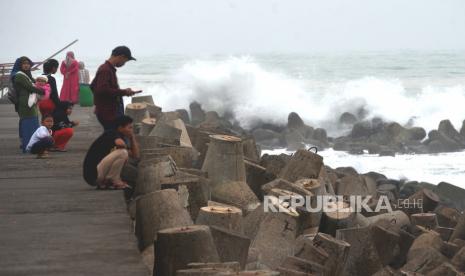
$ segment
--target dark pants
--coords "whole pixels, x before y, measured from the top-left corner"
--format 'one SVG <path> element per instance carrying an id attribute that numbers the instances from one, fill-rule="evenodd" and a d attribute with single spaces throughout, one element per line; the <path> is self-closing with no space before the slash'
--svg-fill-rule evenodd
<path id="1" fill-rule="evenodd" d="M 40 154 L 52 147 L 54 143 L 52 138 L 50 137 L 46 137 L 33 144 L 30 151 L 33 154 Z"/>
<path id="2" fill-rule="evenodd" d="M 116 126 L 115 121 L 110 121 L 104 120 L 99 116 L 97 114 L 97 118 L 100 124 L 103 126 L 104 130 L 104 131 L 115 130 L 116 130 Z"/>
<path id="3" fill-rule="evenodd" d="M 39 128 L 39 121 L 37 116 L 32 117 L 20 118 L 19 127 L 19 136 L 21 139 L 21 143 L 22 149 L 24 153 L 26 152 L 26 148 L 28 144 L 30 139 L 35 131 Z"/>

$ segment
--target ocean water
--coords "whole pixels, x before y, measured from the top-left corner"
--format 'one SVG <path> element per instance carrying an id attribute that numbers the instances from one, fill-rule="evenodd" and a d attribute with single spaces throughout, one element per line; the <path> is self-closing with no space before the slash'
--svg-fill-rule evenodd
<path id="1" fill-rule="evenodd" d="M 377 117 L 404 124 L 410 121 L 428 131 L 436 128 L 441 120 L 450 119 L 454 126 L 459 130 L 465 117 L 465 52 L 455 51 L 397 51 L 393 52 L 354 52 L 346 53 L 227 55 L 202 55 L 194 56 L 172 55 L 161 55 L 149 57 L 138 57 L 138 61 L 129 63 L 118 71 L 120 86 L 143 90 L 145 94 L 153 95 L 155 102 L 166 110 L 185 108 L 194 100 L 199 101 L 205 109 L 232 113 L 244 127 L 251 127 L 258 121 L 286 124 L 288 112 L 296 111 L 310 126 L 326 128 L 330 136 L 343 135 L 350 130 L 338 128 L 336 122 L 342 113 L 347 111 L 355 113 L 361 108 L 366 110 L 368 118 Z M 465 188 L 465 152 L 431 155 L 400 155 L 393 158 L 367 155 L 355 156 L 331 150 L 321 152 L 325 159 L 325 163 L 331 166 L 352 166 L 360 172 L 377 171 L 394 178 L 404 178 L 435 183 L 447 181 Z M 100 63 L 104 61 L 105 57 L 84 59 L 92 76 Z"/>

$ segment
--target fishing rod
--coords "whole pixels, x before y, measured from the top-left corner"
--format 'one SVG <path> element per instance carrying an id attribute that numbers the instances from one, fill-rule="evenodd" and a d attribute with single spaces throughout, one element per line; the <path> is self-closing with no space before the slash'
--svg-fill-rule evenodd
<path id="1" fill-rule="evenodd" d="M 76 39 L 70 43 L 52 55 L 43 61 L 35 65 L 31 70 L 33 70 L 45 63 L 47 61 L 51 59 L 63 51 L 71 46 L 77 42 L 78 42 L 78 39 Z"/>

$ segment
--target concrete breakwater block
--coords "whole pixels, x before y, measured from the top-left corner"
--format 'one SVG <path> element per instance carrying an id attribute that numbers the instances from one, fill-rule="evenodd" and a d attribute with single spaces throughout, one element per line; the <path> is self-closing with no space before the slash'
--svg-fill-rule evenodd
<path id="1" fill-rule="evenodd" d="M 135 230 L 138 241 L 139 248 L 141 251 L 152 244 L 156 238 L 156 233 L 160 230 L 173 227 L 193 225 L 193 223 L 189 214 L 186 209 L 182 206 L 176 191 L 172 189 L 166 189 L 146 194 L 138 198 L 136 202 L 136 225 Z"/>
<path id="2" fill-rule="evenodd" d="M 196 220 L 196 224 L 201 225 L 218 226 L 237 233 L 243 233 L 243 224 L 242 211 L 236 207 L 212 206 L 201 207 Z"/>
<path id="3" fill-rule="evenodd" d="M 158 121 L 155 126 L 150 133 L 149 136 L 153 136 L 158 138 L 159 143 L 163 143 L 168 144 L 179 146 L 181 145 L 181 138 L 182 130 L 172 126 L 162 121 Z"/>
<path id="4" fill-rule="evenodd" d="M 438 222 L 437 217 L 435 213 L 420 213 L 416 214 L 412 214 L 410 218 L 411 218 L 411 223 L 414 225 L 420 226 L 424 227 L 428 229 L 436 229 L 438 226 Z"/>
<path id="5" fill-rule="evenodd" d="M 282 170 L 279 175 L 279 177 L 289 181 L 294 182 L 302 178 L 318 178 L 320 174 L 321 169 L 323 166 L 323 158 L 319 155 L 309 151 L 301 149 L 294 154 L 291 159 Z"/>
<path id="6" fill-rule="evenodd" d="M 320 264 L 324 266 L 325 266 L 327 261 L 328 261 L 329 256 L 328 254 L 323 248 L 315 246 L 313 243 L 313 237 L 311 238 L 304 238 L 301 242 L 297 243 L 295 252 L 295 256 L 300 258 Z"/>
<path id="7" fill-rule="evenodd" d="M 465 209 L 465 189 L 459 187 L 448 183 L 446 182 L 440 182 L 435 188 L 434 186 L 434 191 L 441 199 L 441 201 L 451 205 L 452 206 L 456 208 L 460 211 L 464 211 Z"/>
<path id="8" fill-rule="evenodd" d="M 278 178 L 262 186 L 262 189 L 264 194 L 268 194 L 270 193 L 272 189 L 280 189 L 289 191 L 304 197 L 309 196 L 313 196 L 314 194 L 300 185 L 293 183 L 281 178 Z"/>
<path id="9" fill-rule="evenodd" d="M 323 250 L 328 254 L 328 258 L 325 264 L 327 271 L 328 275 L 342 275 L 344 268 L 346 262 L 348 257 L 351 245 L 345 241 L 337 239 L 330 235 L 322 233 L 319 233 L 314 237 L 313 242 L 314 246 Z"/>
<path id="10" fill-rule="evenodd" d="M 239 262 L 241 269 L 245 268 L 247 262 L 249 249 L 251 242 L 249 238 L 243 235 L 236 232 L 231 231 L 221 227 L 214 226 L 210 226 L 210 228 L 215 245 L 221 262 Z"/>
<path id="11" fill-rule="evenodd" d="M 226 181 L 219 184 L 212 184 L 211 197 L 212 200 L 234 206 L 241 209 L 244 214 L 246 214 L 256 209 L 260 204 L 260 202 L 256 196 L 245 182 L 241 181 Z"/>
<path id="12" fill-rule="evenodd" d="M 450 240 L 460 239 L 465 240 L 465 213 L 463 213 L 460 217 L 460 218 L 451 237 L 450 236 Z"/>
<path id="13" fill-rule="evenodd" d="M 253 241 L 251 246 L 259 251 L 261 255 L 261 263 L 272 269 L 279 267 L 286 257 L 290 255 L 294 255 L 296 237 L 298 237 L 300 228 L 299 223 L 299 215 L 291 210 L 287 213 L 283 212 L 270 212 L 266 213 L 259 226 L 258 231 Z"/>
<path id="14" fill-rule="evenodd" d="M 263 195 L 262 186 L 272 180 L 272 177 L 266 172 L 266 168 L 265 168 L 261 166 L 256 163 L 246 160 L 244 160 L 246 171 L 246 181 L 249 186 L 251 189 L 260 200 L 263 200 Z"/>
<path id="15" fill-rule="evenodd" d="M 184 168 L 192 168 L 193 164 L 194 154 L 192 147 L 177 146 L 173 145 L 163 144 L 158 144 L 156 148 L 147 148 L 141 151 L 141 155 L 142 159 L 150 159 L 159 157 L 167 155 L 171 156 L 178 166 Z"/>
<path id="16" fill-rule="evenodd" d="M 306 274 L 304 275 L 325 275 L 326 271 L 326 269 L 324 266 L 314 262 L 297 257 L 292 256 L 288 256 L 277 270 L 279 271 L 281 269 L 286 269 L 290 270 L 294 272 L 301 272 Z"/>
<path id="17" fill-rule="evenodd" d="M 373 240 L 370 227 L 365 227 L 361 228 L 355 228 L 341 229 L 337 230 L 336 238 L 343 240 L 350 244 L 350 248 L 347 260 L 345 263 L 343 275 L 352 275 L 356 276 L 361 275 L 371 275 L 380 270 L 383 266 L 380 259 Z"/>
<path id="18" fill-rule="evenodd" d="M 201 225 L 191 225 L 193 226 L 170 228 L 162 230 L 157 233 L 157 239 L 155 243 L 155 265 L 153 275 L 156 276 L 172 276 L 176 275 L 176 271 L 179 270 L 188 268 L 188 264 L 196 262 L 201 263 L 219 262 L 219 258 L 209 227 Z"/>
<path id="19" fill-rule="evenodd" d="M 138 175 L 134 194 L 134 198 L 153 192 L 157 191 L 161 189 L 161 184 L 171 177 L 175 175 L 178 170 L 176 164 L 173 159 L 169 156 L 163 156 L 152 160 L 145 162 L 143 161 L 139 163 L 138 168 Z"/>
<path id="20" fill-rule="evenodd" d="M 133 119 L 133 123 L 136 124 L 141 124 L 142 120 L 149 117 L 149 115 L 147 111 L 147 104 L 145 103 L 132 103 L 127 105 L 126 104 L 125 113 L 125 114 L 129 116 Z"/>
<path id="21" fill-rule="evenodd" d="M 144 96 L 135 96 L 131 98 L 131 103 L 139 103 L 154 104 L 153 97 L 151 95 L 148 95 Z"/>
<path id="22" fill-rule="evenodd" d="M 178 193 L 183 206 L 187 209 L 190 215 L 193 220 L 197 219 L 197 217 L 201 207 L 207 205 L 210 198 L 210 183 L 208 179 L 202 176 L 196 175 L 191 174 L 186 172 L 186 170 L 178 170 L 174 176 L 167 179 L 163 181 L 161 185 L 161 189 L 175 189 Z M 190 170 L 190 172 L 195 173 L 194 171 Z"/>
<path id="23" fill-rule="evenodd" d="M 239 262 L 224 262 L 222 263 L 191 263 L 187 265 L 188 269 L 178 270 L 176 273 L 177 276 L 206 276 L 213 275 L 211 276 L 217 275 L 221 272 L 237 272 L 241 271 Z"/>
<path id="24" fill-rule="evenodd" d="M 156 124 L 156 119 L 154 118 L 144 118 L 141 122 L 141 126 L 140 128 L 139 135 L 144 136 L 145 136 L 149 135 L 151 131 L 152 131 Z"/>
<path id="25" fill-rule="evenodd" d="M 240 138 L 226 135 L 210 135 L 210 141 L 204 162 L 201 170 L 208 172 L 209 177 L 212 182 L 213 187 L 220 185 L 224 182 L 229 181 L 246 181 L 246 177 L 244 159 L 242 143 Z"/>

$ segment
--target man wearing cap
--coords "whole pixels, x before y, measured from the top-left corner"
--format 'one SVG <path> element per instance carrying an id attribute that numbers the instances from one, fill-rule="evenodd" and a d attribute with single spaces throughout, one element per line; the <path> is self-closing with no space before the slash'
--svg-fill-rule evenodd
<path id="1" fill-rule="evenodd" d="M 132 57 L 130 49 L 125 46 L 119 46 L 112 50 L 111 56 L 106 62 L 99 67 L 93 80 L 90 86 L 94 95 L 95 113 L 99 122 L 103 127 L 105 131 L 115 129 L 115 123 L 116 119 L 124 114 L 123 96 L 133 96 L 136 92 L 129 88 L 125 89 L 120 89 L 118 83 L 116 72 L 116 68 L 124 66 L 127 61 L 136 59 Z"/>

